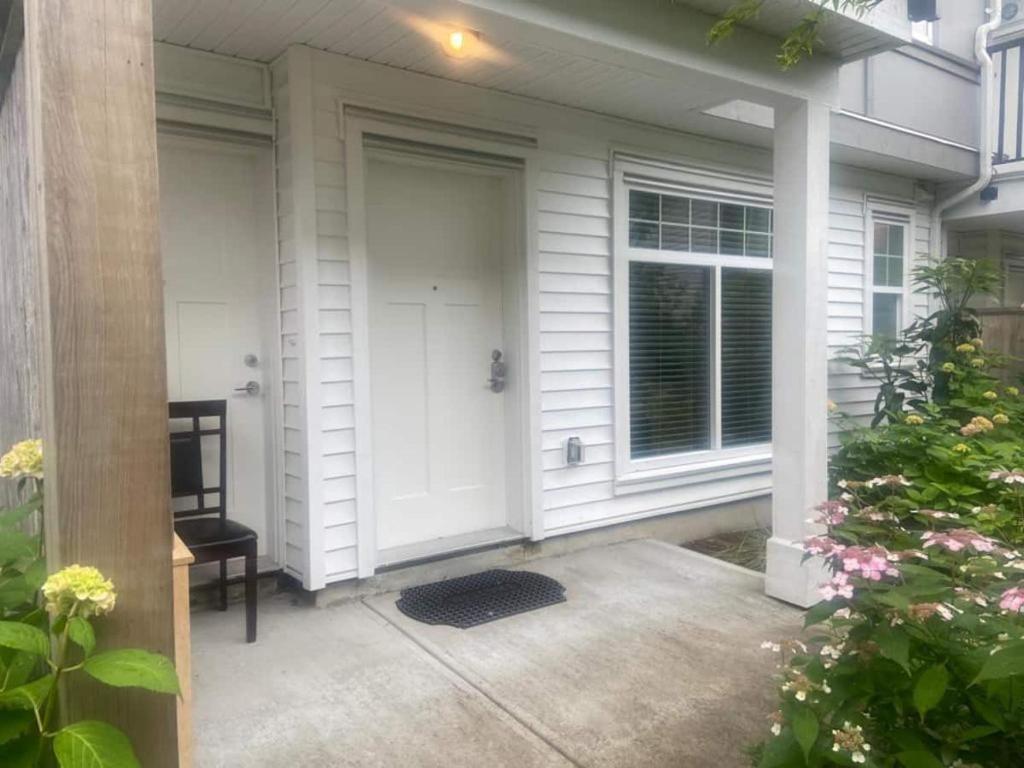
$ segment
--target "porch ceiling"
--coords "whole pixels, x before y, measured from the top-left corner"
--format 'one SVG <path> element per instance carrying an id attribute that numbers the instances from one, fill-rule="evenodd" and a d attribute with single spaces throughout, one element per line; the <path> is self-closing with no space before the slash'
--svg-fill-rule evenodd
<path id="1" fill-rule="evenodd" d="M 704 115 L 702 111 L 737 98 L 764 103 L 777 95 L 828 94 L 834 79 L 823 59 L 782 80 L 770 61 L 778 42 L 766 36 L 744 30 L 739 40 L 709 51 L 702 41 L 712 18 L 680 4 L 646 0 L 651 14 L 637 13 L 637 6 L 593 0 L 582 6 L 572 0 L 552 6 L 527 0 L 461 0 L 266 0 L 262 3 L 233 0 L 154 0 L 154 35 L 158 41 L 264 62 L 273 60 L 291 44 L 302 44 L 363 60 L 536 99 L 679 130 L 711 134 L 726 139 L 764 145 L 764 135 L 753 127 Z M 481 33 L 474 55 L 458 60 L 445 54 L 439 42 L 453 28 L 462 26 Z"/>

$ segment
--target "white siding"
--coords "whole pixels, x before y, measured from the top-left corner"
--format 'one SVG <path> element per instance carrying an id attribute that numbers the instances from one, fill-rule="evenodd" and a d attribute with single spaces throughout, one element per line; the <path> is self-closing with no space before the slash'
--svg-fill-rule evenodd
<path id="1" fill-rule="evenodd" d="M 284 570 L 301 580 L 307 571 L 308 516 L 306 486 L 306 436 L 303 413 L 302 390 L 303 385 L 302 334 L 303 323 L 300 317 L 293 180 L 291 114 L 289 100 L 287 62 L 282 59 L 272 67 L 276 126 L 276 146 L 275 157 L 278 219 L 279 279 L 281 326 L 283 436 Z"/>
<path id="2" fill-rule="evenodd" d="M 914 266 L 926 261 L 929 248 L 930 208 L 926 200 L 915 200 L 915 185 L 912 181 L 844 167 L 833 167 L 828 259 L 829 275 L 829 305 L 828 332 L 829 358 L 834 358 L 842 348 L 857 344 L 864 329 L 865 313 L 867 309 L 865 267 L 869 264 L 865 253 L 867 216 L 870 205 L 868 198 L 877 196 L 912 208 L 914 229 L 910 256 Z M 834 361 L 830 364 L 829 395 L 841 411 L 865 424 L 872 413 L 878 389 L 877 381 Z M 911 307 L 914 317 L 927 314 L 927 297 L 923 294 L 911 293 Z M 838 425 L 833 422 L 830 426 L 830 446 L 838 445 Z"/>
<path id="3" fill-rule="evenodd" d="M 526 199 L 537 201 L 533 215 L 538 263 L 539 352 L 541 500 L 544 530 L 534 535 L 552 535 L 771 493 L 770 473 L 760 470 L 726 476 L 712 473 L 653 490 L 627 492 L 616 484 L 614 458 L 610 159 L 613 146 L 707 164 L 729 159 L 738 169 L 763 173 L 772 167 L 768 152 L 638 126 L 303 49 L 312 62 L 312 183 L 315 189 L 315 326 L 305 338 L 317 357 L 315 366 L 295 364 L 287 369 L 315 372 L 317 386 L 305 388 L 310 394 L 307 444 L 316 448 L 308 463 L 320 472 L 318 509 L 306 512 L 323 529 L 309 532 L 310 558 L 321 557 L 324 582 L 355 577 L 357 566 L 356 444 L 362 438 L 354 430 L 353 370 L 366 362 L 354 359 L 347 212 L 340 101 L 536 136 L 538 147 Z M 863 317 L 864 203 L 867 193 L 912 201 L 915 187 L 910 181 L 835 168 L 830 236 L 829 343 L 832 352 L 859 333 Z M 849 410 L 870 409 L 871 384 L 834 366 L 831 396 Z M 562 442 L 570 435 L 579 435 L 587 446 L 585 464 L 565 467 Z M 928 241 L 925 208 L 917 218 L 919 244 Z M 288 210 L 281 207 L 282 253 L 287 252 Z M 288 103 L 288 93 L 275 88 L 278 111 Z M 303 391 L 302 381 L 287 379 L 297 393 Z"/>

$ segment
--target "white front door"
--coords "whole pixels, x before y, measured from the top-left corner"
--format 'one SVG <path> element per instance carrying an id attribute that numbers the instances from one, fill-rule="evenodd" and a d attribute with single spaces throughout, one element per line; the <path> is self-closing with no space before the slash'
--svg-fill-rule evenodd
<path id="1" fill-rule="evenodd" d="M 274 555 L 273 499 L 273 443 L 270 392 L 275 333 L 275 246 L 271 148 L 161 134 L 159 140 L 161 241 L 165 291 L 165 315 L 169 399 L 176 400 L 227 399 L 228 451 L 228 516 L 254 529 L 259 534 L 259 553 Z M 216 457 L 204 450 L 204 470 L 208 485 L 216 481 Z M 254 381 L 258 392 L 237 391 Z"/>
<path id="2" fill-rule="evenodd" d="M 494 392 L 488 384 L 493 351 L 506 349 L 502 305 L 502 269 L 509 195 L 507 180 L 498 172 L 434 160 L 406 158 L 395 153 L 369 152 L 366 189 L 374 495 L 379 550 L 503 528 L 509 522 L 506 492 L 505 393 Z"/>

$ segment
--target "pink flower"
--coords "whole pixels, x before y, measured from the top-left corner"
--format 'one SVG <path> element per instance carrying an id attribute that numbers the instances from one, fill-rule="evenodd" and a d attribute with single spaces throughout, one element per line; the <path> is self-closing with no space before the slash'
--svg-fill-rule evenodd
<path id="1" fill-rule="evenodd" d="M 839 554 L 845 550 L 845 546 L 840 544 L 827 536 L 812 536 L 805 539 L 804 544 L 804 550 L 810 554 L 828 557 L 834 554 Z"/>
<path id="2" fill-rule="evenodd" d="M 1001 597 L 999 604 L 1000 609 L 1013 613 L 1024 613 L 1024 588 L 1020 587 L 1014 587 L 1004 592 Z"/>
<path id="3" fill-rule="evenodd" d="M 951 552 L 959 552 L 969 548 L 979 553 L 989 553 L 995 551 L 997 547 L 997 543 L 991 539 L 968 529 L 957 529 L 944 533 L 930 531 L 922 534 L 923 547 L 928 548 L 934 546 L 939 546 Z"/>
<path id="4" fill-rule="evenodd" d="M 868 548 L 860 547 L 849 547 L 841 555 L 843 571 L 859 576 L 872 581 L 879 581 L 885 576 L 897 577 L 900 573 L 889 562 L 889 554 L 884 548 L 876 546 Z"/>
<path id="5" fill-rule="evenodd" d="M 814 521 L 815 523 L 829 525 L 839 525 L 844 522 L 849 511 L 848 507 L 839 501 L 830 500 L 818 505 L 815 509 L 821 513 Z"/>
<path id="6" fill-rule="evenodd" d="M 838 597 L 842 597 L 848 599 L 853 597 L 853 586 L 849 581 L 849 577 L 847 573 L 839 572 L 832 578 L 830 582 L 822 586 L 819 591 L 825 600 L 830 601 Z"/>

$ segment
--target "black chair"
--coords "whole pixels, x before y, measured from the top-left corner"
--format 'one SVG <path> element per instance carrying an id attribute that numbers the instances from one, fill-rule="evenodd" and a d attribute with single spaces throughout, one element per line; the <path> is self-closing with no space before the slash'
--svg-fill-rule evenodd
<path id="1" fill-rule="evenodd" d="M 227 610 L 227 559 L 245 557 L 246 639 L 250 644 L 256 640 L 257 614 L 257 533 L 246 526 L 227 518 L 227 429 L 225 400 L 174 402 L 169 404 L 170 419 L 189 419 L 189 429 L 182 430 L 172 427 L 170 435 L 171 479 L 172 496 L 176 499 L 193 498 L 194 505 L 174 511 L 175 531 L 195 556 L 195 564 L 220 562 L 219 592 L 220 610 Z M 205 485 L 203 474 L 203 438 L 217 436 L 219 444 L 219 470 L 217 485 Z M 215 496 L 215 504 L 209 505 L 209 496 Z M 216 420 L 216 427 L 207 425 L 210 420 Z"/>

